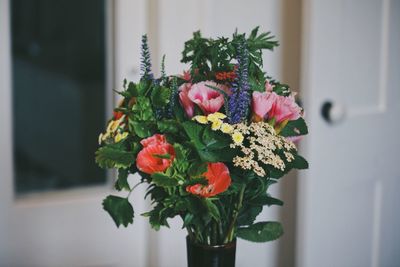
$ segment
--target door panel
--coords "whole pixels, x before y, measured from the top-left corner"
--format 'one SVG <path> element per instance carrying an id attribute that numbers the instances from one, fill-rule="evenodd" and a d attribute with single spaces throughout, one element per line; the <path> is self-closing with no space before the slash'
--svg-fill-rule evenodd
<path id="1" fill-rule="evenodd" d="M 398 198 L 393 192 L 394 188 L 399 188 L 398 180 L 400 176 L 396 161 L 400 143 L 396 134 L 400 129 L 399 123 L 395 123 L 400 115 L 399 96 L 399 54 L 400 40 L 398 31 L 400 8 L 399 1 L 326 1 L 306 0 L 303 9 L 303 26 L 304 38 L 303 47 L 302 90 L 311 134 L 307 138 L 303 147 L 310 164 L 310 170 L 301 174 L 298 207 L 299 220 L 297 244 L 297 262 L 299 266 L 336 266 L 340 267 L 353 266 L 397 266 L 400 259 L 393 251 L 400 246 L 400 239 L 390 235 L 400 219 L 400 214 L 394 206 Z M 344 111 L 344 119 L 336 123 L 328 123 L 321 115 L 321 107 L 326 100 L 332 101 L 334 106 L 341 106 Z"/>

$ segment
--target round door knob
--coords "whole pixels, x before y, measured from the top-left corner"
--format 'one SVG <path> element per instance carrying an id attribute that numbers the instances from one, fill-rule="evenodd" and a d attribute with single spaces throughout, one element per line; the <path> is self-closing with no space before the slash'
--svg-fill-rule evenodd
<path id="1" fill-rule="evenodd" d="M 325 101 L 327 102 L 324 102 L 321 108 L 321 114 L 324 120 L 327 122 L 331 124 L 335 124 L 340 122 L 344 119 L 346 114 L 346 110 L 344 106 L 330 101 Z"/>

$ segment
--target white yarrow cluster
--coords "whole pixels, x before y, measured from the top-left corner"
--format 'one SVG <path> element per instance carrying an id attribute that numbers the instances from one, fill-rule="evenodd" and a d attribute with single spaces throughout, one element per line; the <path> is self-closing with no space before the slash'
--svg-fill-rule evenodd
<path id="1" fill-rule="evenodd" d="M 235 148 L 239 147 L 244 156 L 235 156 L 233 160 L 234 165 L 245 170 L 252 170 L 259 176 L 263 177 L 267 175 L 266 171 L 259 164 L 270 165 L 277 169 L 284 171 L 286 166 L 284 161 L 289 162 L 294 161 L 294 157 L 291 152 L 296 151 L 296 147 L 292 142 L 281 136 L 277 135 L 273 127 L 265 122 L 254 122 L 249 125 L 242 123 L 233 125 L 234 133 L 242 136 L 242 142 L 233 142 L 230 147 Z M 277 150 L 282 150 L 285 157 L 285 160 L 278 155 Z"/>

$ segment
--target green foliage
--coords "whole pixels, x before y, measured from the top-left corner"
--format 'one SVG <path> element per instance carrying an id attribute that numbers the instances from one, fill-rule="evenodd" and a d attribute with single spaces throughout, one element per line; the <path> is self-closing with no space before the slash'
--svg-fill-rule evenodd
<path id="1" fill-rule="evenodd" d="M 244 205 L 237 219 L 237 224 L 238 226 L 249 225 L 253 224 L 256 219 L 256 218 L 261 212 L 263 208 L 262 205 L 257 206 L 245 205 Z"/>
<path id="2" fill-rule="evenodd" d="M 152 104 L 156 107 L 164 107 L 169 103 L 171 94 L 171 90 L 169 88 L 158 86 L 154 86 L 154 87 L 151 93 L 151 100 Z"/>
<path id="3" fill-rule="evenodd" d="M 212 200 L 206 198 L 205 200 L 204 198 L 205 203 L 207 207 L 208 211 L 212 218 L 218 221 L 220 218 L 220 213 L 218 208 L 212 201 Z"/>
<path id="4" fill-rule="evenodd" d="M 137 121 L 129 120 L 129 122 L 130 130 L 135 133 L 141 138 L 146 138 L 151 136 L 156 132 L 155 129 L 155 125 L 153 122 L 143 121 Z"/>
<path id="5" fill-rule="evenodd" d="M 177 186 L 178 185 L 178 181 L 167 175 L 158 172 L 151 175 L 152 179 L 152 182 L 158 186 L 165 187 Z"/>
<path id="6" fill-rule="evenodd" d="M 99 148 L 95 153 L 96 157 L 95 159 L 97 164 L 102 168 L 127 168 L 135 162 L 136 157 L 135 153 L 123 150 L 122 146 L 118 144 L 111 144 Z"/>
<path id="7" fill-rule="evenodd" d="M 103 141 L 96 154 L 96 163 L 103 168 L 118 168 L 118 175 L 114 188 L 119 191 L 129 191 L 128 197 L 135 187 L 131 188 L 128 182 L 128 176 L 137 172 L 141 175 L 140 183 L 149 183 L 145 196 L 151 199 L 151 209 L 142 215 L 148 217 L 151 227 L 157 230 L 162 226 L 169 226 L 167 219 L 180 216 L 190 237 L 203 244 L 220 244 L 228 242 L 237 237 L 256 242 L 264 242 L 276 239 L 283 234 L 282 226 L 276 222 L 256 222 L 264 206 L 283 205 L 282 201 L 269 195 L 267 189 L 292 168 L 302 169 L 308 167 L 308 162 L 293 149 L 289 151 L 295 158 L 290 162 L 286 162 L 283 148 L 275 151 L 285 162 L 285 171 L 275 169 L 271 166 L 261 164 L 269 177 L 258 177 L 253 170 L 245 170 L 234 165 L 233 158 L 243 152 L 236 148 L 231 148 L 232 137 L 218 130 L 212 130 L 210 124 L 200 124 L 189 119 L 179 101 L 179 86 L 187 82 L 179 76 L 167 76 L 165 72 L 165 55 L 161 60 L 161 78 L 154 78 L 151 69 L 150 54 L 145 36 L 142 46 L 142 78 L 138 84 L 124 80 L 122 92 L 116 92 L 124 98 L 115 110 L 126 115 L 116 130 L 107 129 L 107 140 Z M 290 92 L 289 87 L 274 80 L 262 71 L 262 50 L 273 50 L 278 44 L 270 33 L 260 33 L 257 26 L 248 35 L 235 32 L 231 38 L 203 38 L 199 32 L 195 32 L 192 39 L 186 42 L 181 62 L 190 63 L 191 83 L 210 80 L 232 86 L 232 76 L 221 82 L 221 76 L 238 72 L 237 58 L 239 43 L 248 50 L 248 79 L 250 90 L 264 92 L 267 78 L 277 94 L 287 96 Z M 142 147 L 140 141 L 155 134 L 163 134 L 169 144 L 173 146 L 175 154 L 152 154 L 154 158 L 171 160 L 170 166 L 161 172 L 150 174 L 139 171 L 135 163 L 136 157 Z M 226 191 L 210 197 L 204 197 L 191 192 L 193 188 L 207 190 L 216 185 L 204 177 L 208 166 L 211 162 L 224 162 L 230 171 L 231 183 Z M 117 226 L 132 223 L 134 212 L 127 198 L 109 195 L 103 202 L 103 207 L 111 216 Z M 304 120 L 301 119 L 277 126 L 277 133 L 285 137 L 307 134 L 308 130 Z M 128 132 L 128 136 L 116 144 L 114 138 L 117 132 Z M 225 105 L 228 105 L 229 94 L 216 87 L 208 86 L 224 95 Z M 194 105 L 194 114 L 204 114 L 198 105 Z M 270 121 L 271 125 L 275 126 L 275 121 Z"/>
<path id="8" fill-rule="evenodd" d="M 136 103 L 132 107 L 132 113 L 129 117 L 129 130 L 134 133 L 141 138 L 145 138 L 153 135 L 156 131 L 156 124 L 154 115 L 150 100 L 148 97 L 141 96 L 136 98 Z"/>
<path id="9" fill-rule="evenodd" d="M 127 169 L 122 168 L 118 169 L 118 178 L 116 182 L 115 183 L 115 187 L 118 191 L 125 190 L 130 190 L 130 187 L 127 179 L 129 175 L 129 170 Z"/>
<path id="10" fill-rule="evenodd" d="M 292 163 L 292 167 L 298 169 L 307 169 L 309 168 L 309 164 L 308 163 L 303 157 L 299 155 L 295 155 L 295 158 Z"/>
<path id="11" fill-rule="evenodd" d="M 240 228 L 237 231 L 237 236 L 242 239 L 254 242 L 265 242 L 272 241 L 277 239 L 281 236 L 283 235 L 283 229 L 282 225 L 278 222 L 258 222 L 248 227 Z"/>
<path id="12" fill-rule="evenodd" d="M 296 120 L 288 121 L 288 122 L 285 127 L 281 130 L 280 135 L 286 137 L 293 136 L 297 136 L 304 135 L 308 134 L 308 128 L 303 118 L 300 117 L 300 118 Z"/>
<path id="13" fill-rule="evenodd" d="M 179 133 L 182 129 L 181 125 L 175 120 L 170 119 L 166 119 L 168 120 L 157 121 L 157 125 L 158 129 L 161 133 L 166 133 L 175 134 Z"/>
<path id="14" fill-rule="evenodd" d="M 132 207 L 127 198 L 122 198 L 117 196 L 109 195 L 108 197 L 104 199 L 103 203 L 103 207 L 110 215 L 114 221 L 118 228 L 121 225 L 127 227 L 129 223 L 133 223 L 134 212 Z"/>
<path id="15" fill-rule="evenodd" d="M 212 131 L 209 126 L 201 125 L 197 123 L 190 121 L 185 121 L 182 125 L 186 133 L 189 137 L 197 152 L 201 159 L 205 162 L 220 162 L 231 161 L 234 155 L 234 151 L 229 147 L 231 139 L 224 137 L 222 133 L 216 131 Z M 220 153 L 222 149 L 225 153 Z"/>
<path id="16" fill-rule="evenodd" d="M 278 42 L 273 40 L 275 36 L 271 36 L 270 32 L 258 34 L 259 27 L 255 27 L 247 39 L 245 34 L 239 34 L 236 32 L 231 39 L 225 38 L 210 39 L 212 38 L 203 38 L 199 31 L 195 32 L 192 39 L 186 42 L 182 54 L 181 62 L 191 64 L 191 71 L 194 81 L 210 79 L 217 71 L 233 71 L 233 59 L 236 58 L 237 52 L 237 44 L 239 40 L 244 39 L 249 52 L 249 76 L 258 81 L 265 81 L 264 73 L 261 69 L 263 64 L 262 59 L 262 50 L 266 49 L 271 50 L 278 45 Z"/>
<path id="17" fill-rule="evenodd" d="M 273 205 L 277 205 L 281 206 L 285 203 L 284 202 L 276 198 L 275 198 L 268 196 L 265 192 L 265 194 L 258 196 L 255 198 L 250 200 L 249 203 L 251 205 L 258 206 L 262 206 L 266 205 L 270 206 Z"/>

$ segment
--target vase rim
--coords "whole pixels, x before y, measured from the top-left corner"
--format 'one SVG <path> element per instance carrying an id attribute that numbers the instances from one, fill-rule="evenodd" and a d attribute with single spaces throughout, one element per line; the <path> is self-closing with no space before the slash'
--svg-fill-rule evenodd
<path id="1" fill-rule="evenodd" d="M 190 242 L 193 246 L 201 247 L 207 249 L 214 249 L 227 248 L 231 248 L 236 247 L 236 238 L 230 242 L 224 244 L 218 245 L 210 245 L 198 243 L 192 240 L 191 239 L 189 235 L 186 236 L 187 242 Z"/>

